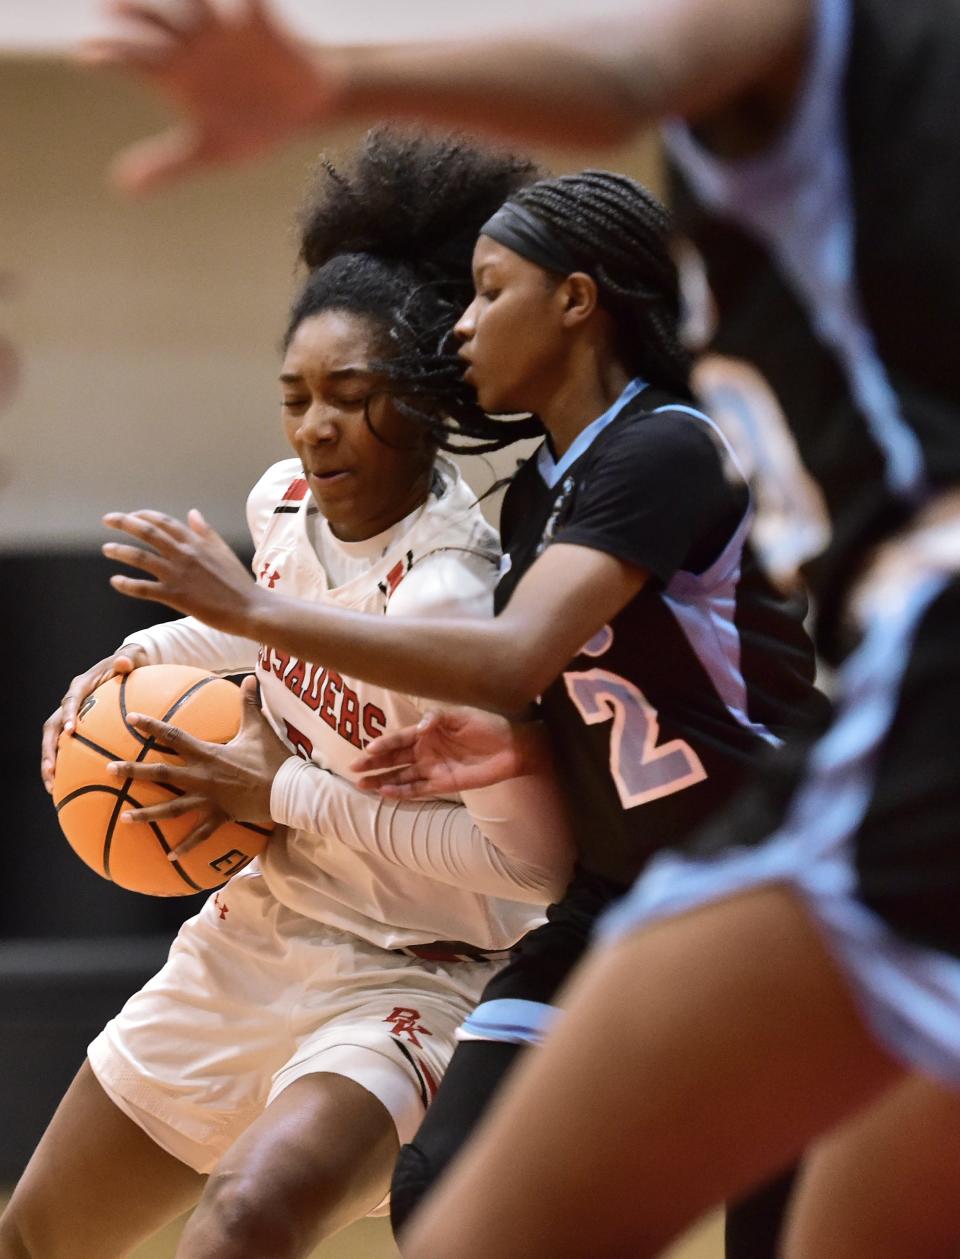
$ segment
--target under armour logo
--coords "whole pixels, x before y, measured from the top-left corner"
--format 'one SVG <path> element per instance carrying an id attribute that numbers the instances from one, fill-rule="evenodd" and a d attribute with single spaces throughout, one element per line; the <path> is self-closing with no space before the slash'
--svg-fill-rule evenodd
<path id="1" fill-rule="evenodd" d="M 393 1024 L 393 1033 L 398 1036 L 406 1035 L 410 1042 L 419 1047 L 421 1043 L 417 1037 L 417 1033 L 425 1035 L 433 1035 L 428 1029 L 419 1024 L 420 1014 L 417 1009 L 402 1007 L 395 1007 L 391 1014 L 382 1021 Z"/>
<path id="2" fill-rule="evenodd" d="M 279 571 L 275 569 L 270 573 L 270 564 L 266 563 L 258 574 L 258 582 L 266 585 L 268 589 L 273 589 L 280 577 Z"/>
<path id="3" fill-rule="evenodd" d="M 219 917 L 221 920 L 225 919 L 229 911 L 229 910 L 225 903 L 221 901 L 218 892 L 213 899 L 213 903 L 219 911 Z"/>

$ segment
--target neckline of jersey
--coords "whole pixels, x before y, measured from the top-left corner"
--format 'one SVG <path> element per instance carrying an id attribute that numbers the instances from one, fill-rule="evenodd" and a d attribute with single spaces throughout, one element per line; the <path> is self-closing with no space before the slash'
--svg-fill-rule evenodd
<path id="1" fill-rule="evenodd" d="M 611 406 L 579 433 L 558 462 L 554 458 L 545 439 L 537 454 L 537 467 L 541 477 L 549 488 L 554 488 L 569 469 L 589 448 L 597 438 L 633 399 L 648 387 L 647 382 L 636 376 L 627 385 Z"/>

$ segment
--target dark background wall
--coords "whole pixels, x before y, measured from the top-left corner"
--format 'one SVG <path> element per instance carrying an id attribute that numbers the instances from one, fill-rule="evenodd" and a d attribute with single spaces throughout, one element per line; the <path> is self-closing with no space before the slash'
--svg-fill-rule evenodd
<path id="1" fill-rule="evenodd" d="M 0 780 L 4 805 L 0 896 L 0 1038 L 0 1100 L 0 1183 L 15 1179 L 83 1056 L 86 1044 L 129 995 L 158 968 L 180 923 L 197 909 L 203 896 L 163 899 L 141 896 L 119 888 L 96 875 L 75 856 L 59 829 L 53 806 L 38 776 L 41 723 L 57 705 L 70 678 L 107 654 L 135 629 L 166 617 L 156 607 L 122 598 L 107 585 L 111 566 L 94 550 L 9 554 L 0 556 L 2 646 L 6 677 L 0 727 Z"/>
<path id="2" fill-rule="evenodd" d="M 3 597 L 4 653 L 8 666 L 7 719 L 3 724 L 3 797 L 9 801 L 3 883 L 0 889 L 0 936 L 6 939 L 83 938 L 155 932 L 169 935 L 194 908 L 197 897 L 164 899 L 140 896 L 114 886 L 94 873 L 75 856 L 59 829 L 53 805 L 39 778 L 39 740 L 42 723 L 58 703 L 70 679 L 113 650 L 132 630 L 168 617 L 163 608 L 119 596 L 108 585 L 108 575 L 116 569 L 95 552 L 12 554 L 0 557 Z"/>

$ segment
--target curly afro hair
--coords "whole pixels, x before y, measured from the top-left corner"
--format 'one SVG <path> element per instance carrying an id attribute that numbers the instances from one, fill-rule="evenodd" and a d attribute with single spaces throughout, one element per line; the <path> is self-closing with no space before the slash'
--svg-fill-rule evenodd
<path id="1" fill-rule="evenodd" d="M 304 319 L 333 308 L 365 317 L 374 329 L 380 361 L 372 365 L 384 376 L 396 407 L 427 425 L 436 443 L 446 449 L 483 453 L 544 431 L 536 419 L 493 419 L 481 410 L 471 389 L 464 381 L 451 328 L 473 297 L 472 252 L 481 226 L 512 194 L 531 182 L 537 173 L 530 161 L 508 153 L 478 148 L 457 137 L 439 138 L 382 127 L 370 131 L 346 171 L 323 159 L 302 216 L 300 258 L 310 272 L 293 305 L 284 339 L 285 348 Z"/>

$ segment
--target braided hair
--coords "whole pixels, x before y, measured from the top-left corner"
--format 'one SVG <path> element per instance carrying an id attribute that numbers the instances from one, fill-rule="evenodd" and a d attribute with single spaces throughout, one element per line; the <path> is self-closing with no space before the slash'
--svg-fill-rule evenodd
<path id="1" fill-rule="evenodd" d="M 480 226 L 510 196 L 536 176 L 532 163 L 515 155 L 475 148 L 457 137 L 437 138 L 380 127 L 369 132 L 348 171 L 322 159 L 301 220 L 300 258 L 309 272 L 291 310 L 283 345 L 285 349 L 304 319 L 335 308 L 366 318 L 372 327 L 378 360 L 370 366 L 384 378 L 395 408 L 424 424 L 435 443 L 444 449 L 485 452 L 543 432 L 535 419 L 494 419 L 481 410 L 471 387 L 465 383 L 451 328 L 474 296 L 470 261 Z"/>
<path id="2" fill-rule="evenodd" d="M 651 383 L 689 397 L 691 360 L 678 335 L 680 302 L 677 272 L 670 250 L 671 220 L 669 213 L 641 184 L 623 175 L 601 170 L 588 171 L 540 181 L 513 194 L 509 200 L 537 217 L 597 282 L 600 303 L 614 318 L 618 331 L 620 356 L 627 367 Z"/>

